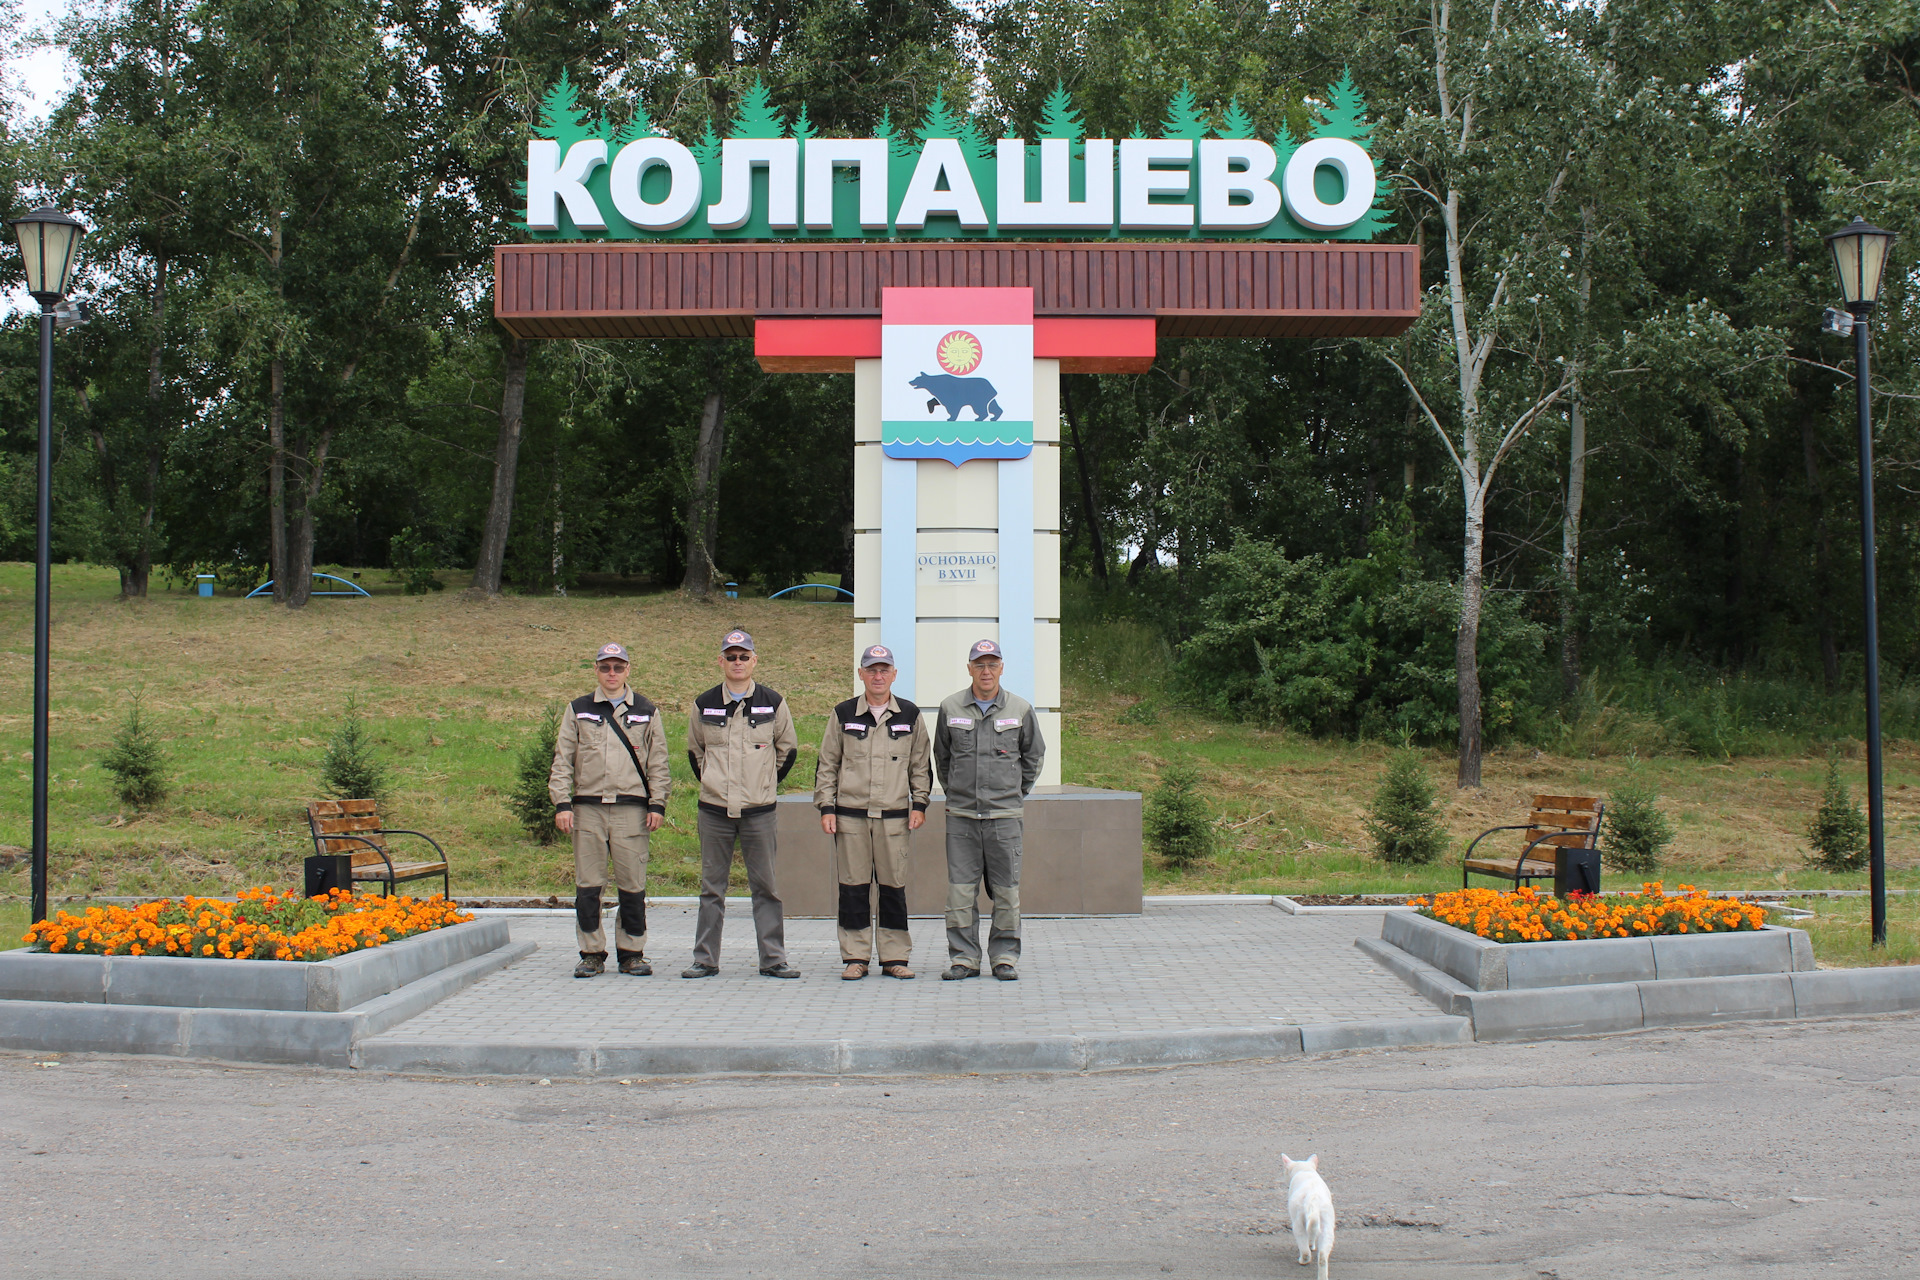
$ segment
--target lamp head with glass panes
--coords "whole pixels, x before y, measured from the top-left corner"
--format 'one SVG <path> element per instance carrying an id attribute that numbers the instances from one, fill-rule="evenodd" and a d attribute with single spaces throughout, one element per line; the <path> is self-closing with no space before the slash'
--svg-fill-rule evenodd
<path id="1" fill-rule="evenodd" d="M 1825 237 L 1830 247 L 1842 285 L 1843 297 L 1849 311 L 1857 315 L 1865 315 L 1876 304 L 1888 249 L 1896 235 L 1856 217 L 1849 225 Z"/>
<path id="2" fill-rule="evenodd" d="M 22 253 L 28 293 L 44 306 L 58 303 L 65 295 L 70 284 L 79 244 L 87 229 L 79 221 L 52 207 L 41 207 L 11 222 Z"/>

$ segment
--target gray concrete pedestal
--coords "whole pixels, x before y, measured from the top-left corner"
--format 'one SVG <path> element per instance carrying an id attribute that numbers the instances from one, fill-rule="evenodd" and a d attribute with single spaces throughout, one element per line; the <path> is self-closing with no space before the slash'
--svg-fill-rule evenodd
<path id="1" fill-rule="evenodd" d="M 1134 915 L 1143 909 L 1142 794 L 1072 786 L 1041 786 L 1026 801 L 1021 879 L 1021 908 L 1028 915 Z M 798 793 L 780 797 L 777 809 L 779 850 L 775 878 L 788 917 L 832 917 L 837 913 L 838 891 L 830 838 L 823 832 L 810 795 Z M 907 900 L 910 914 L 925 917 L 943 915 L 946 895 L 944 799 L 936 795 L 925 824 L 911 836 Z"/>

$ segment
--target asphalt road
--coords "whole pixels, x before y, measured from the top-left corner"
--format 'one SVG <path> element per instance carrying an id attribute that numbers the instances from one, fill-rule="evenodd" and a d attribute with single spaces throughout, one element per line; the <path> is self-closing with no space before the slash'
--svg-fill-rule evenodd
<path id="1" fill-rule="evenodd" d="M 0 1275 L 82 1277 L 419 1277 L 631 1275 L 709 1277 L 1261 1277 L 1298 1275 L 1276 1183 L 1279 1155 L 1318 1152 L 1339 1212 L 1334 1277 L 1583 1277 L 1920 1276 L 1920 1017 L 1761 1025 L 1526 1045 L 1481 1045 L 1086 1076 L 565 1082 L 448 1080 L 129 1059 L 0 1057 Z"/>

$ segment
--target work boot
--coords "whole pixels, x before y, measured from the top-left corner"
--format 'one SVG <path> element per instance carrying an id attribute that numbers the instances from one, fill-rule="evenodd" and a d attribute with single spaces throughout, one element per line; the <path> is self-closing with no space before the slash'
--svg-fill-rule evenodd
<path id="1" fill-rule="evenodd" d="M 652 976 L 653 968 L 643 955 L 630 955 L 620 958 L 618 965 L 619 974 L 632 976 Z"/>
<path id="2" fill-rule="evenodd" d="M 975 978 L 979 977 L 979 970 L 959 963 L 955 963 L 941 976 L 948 981 Z"/>
<path id="3" fill-rule="evenodd" d="M 694 979 L 714 976 L 719 973 L 718 967 L 697 962 L 681 972 L 682 979 Z"/>
<path id="4" fill-rule="evenodd" d="M 1002 962 L 994 965 L 992 969 L 993 976 L 1002 981 L 1018 981 L 1018 974 L 1014 964 L 1006 962 Z"/>
<path id="5" fill-rule="evenodd" d="M 603 974 L 605 970 L 606 953 L 581 953 L 581 959 L 573 971 L 573 976 L 578 979 L 590 978 Z"/>
<path id="6" fill-rule="evenodd" d="M 801 975 L 801 971 L 787 963 L 782 962 L 771 966 L 763 966 L 759 972 L 764 976 L 785 979 L 798 979 Z"/>

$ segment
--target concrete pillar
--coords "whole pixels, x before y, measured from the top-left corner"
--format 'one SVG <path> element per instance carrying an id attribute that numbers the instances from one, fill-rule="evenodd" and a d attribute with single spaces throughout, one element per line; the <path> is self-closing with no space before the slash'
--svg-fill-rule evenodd
<path id="1" fill-rule="evenodd" d="M 855 583 L 853 655 L 872 643 L 885 643 L 898 657 L 900 691 L 929 711 L 966 684 L 965 658 L 972 641 L 997 639 L 1006 654 L 1004 684 L 1033 703 L 1049 748 L 1039 785 L 1058 785 L 1061 775 L 1059 435 L 1059 360 L 1034 360 L 1034 447 L 1030 457 L 1014 461 L 913 461 L 885 458 L 881 449 L 880 359 L 857 359 L 855 363 L 855 458 L 854 473 Z M 971 579 L 944 582 L 931 558 L 958 554 L 994 557 Z"/>

